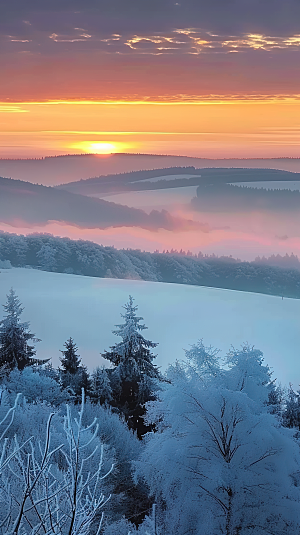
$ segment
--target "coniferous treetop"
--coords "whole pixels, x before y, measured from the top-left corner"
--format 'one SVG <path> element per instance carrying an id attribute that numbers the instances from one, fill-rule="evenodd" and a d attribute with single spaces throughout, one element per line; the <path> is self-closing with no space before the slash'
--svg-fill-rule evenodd
<path id="1" fill-rule="evenodd" d="M 155 357 L 149 349 L 155 348 L 158 344 L 144 338 L 140 332 L 148 328 L 141 322 L 143 318 L 137 316 L 136 312 L 138 307 L 133 304 L 134 299 L 129 295 L 129 301 L 124 305 L 125 313 L 120 315 L 125 319 L 124 324 L 116 325 L 117 329 L 112 333 L 122 338 L 122 341 L 110 347 L 111 351 L 105 351 L 102 356 L 114 364 L 118 370 L 120 379 L 127 380 L 137 379 L 146 376 L 153 378 L 159 378 L 159 372 L 157 368 L 152 362 Z"/>
<path id="2" fill-rule="evenodd" d="M 63 356 L 60 359 L 63 373 L 69 373 L 73 375 L 77 373 L 80 369 L 81 361 L 80 356 L 77 354 L 78 348 L 71 336 L 64 344 L 65 350 L 60 350 Z"/>
<path id="3" fill-rule="evenodd" d="M 36 342 L 41 341 L 33 335 L 29 330 L 29 322 L 21 322 L 20 317 L 24 309 L 12 287 L 7 297 L 7 303 L 3 305 L 6 315 L 0 322 L 0 364 L 8 366 L 11 370 L 16 367 L 20 370 L 24 369 L 27 365 L 42 364 L 46 363 L 50 359 L 42 360 L 35 359 L 36 351 L 33 345 L 28 344 L 29 341 Z"/>
<path id="4" fill-rule="evenodd" d="M 4 321 L 11 322 L 15 321 L 17 323 L 24 309 L 13 288 L 11 288 L 9 293 L 7 296 L 7 302 L 3 306 L 4 309 L 7 314 L 5 319 L 1 321 Z M 28 326 L 28 322 L 27 322 L 21 325 Z"/>

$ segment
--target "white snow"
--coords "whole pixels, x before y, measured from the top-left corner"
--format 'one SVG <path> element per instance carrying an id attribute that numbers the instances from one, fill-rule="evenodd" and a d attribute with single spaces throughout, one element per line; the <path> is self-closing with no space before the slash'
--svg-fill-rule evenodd
<path id="1" fill-rule="evenodd" d="M 111 202 L 122 204 L 131 207 L 139 208 L 149 213 L 154 209 L 159 210 L 165 209 L 169 211 L 190 202 L 192 198 L 196 196 L 197 186 L 189 186 L 185 187 L 154 190 L 138 191 L 132 191 L 125 193 L 100 195 L 96 194 L 91 196 L 105 199 Z"/>
<path id="2" fill-rule="evenodd" d="M 192 178 L 196 176 L 198 177 L 201 176 L 200 171 L 198 175 L 192 174 L 183 174 L 177 175 L 179 174 L 173 175 L 166 175 L 149 178 L 142 179 L 137 182 L 151 182 L 153 183 L 159 181 L 179 180 L 183 179 L 187 179 Z"/>
<path id="3" fill-rule="evenodd" d="M 202 337 L 205 345 L 212 345 L 222 350 L 223 355 L 233 345 L 238 348 L 243 342 L 248 342 L 263 351 L 266 361 L 274 370 L 274 377 L 284 384 L 293 383 L 296 389 L 300 381 L 300 300 L 228 290 L 182 285 L 127 280 L 105 279 L 45 272 L 31 269 L 14 268 L 9 270 L 0 269 L 0 303 L 4 304 L 10 288 L 14 288 L 25 309 L 20 320 L 30 321 L 31 329 L 42 341 L 37 346 L 37 356 L 41 358 L 51 357 L 55 367 L 59 362 L 59 351 L 70 336 L 74 338 L 84 363 L 91 369 L 102 363 L 99 353 L 119 340 L 111 332 L 116 324 L 122 323 L 120 313 L 125 311 L 121 308 L 128 300 L 129 293 L 133 296 L 138 307 L 138 315 L 143 317 L 148 329 L 144 335 L 149 339 L 158 343 L 156 363 L 164 369 L 168 364 L 184 357 L 184 351 Z"/>

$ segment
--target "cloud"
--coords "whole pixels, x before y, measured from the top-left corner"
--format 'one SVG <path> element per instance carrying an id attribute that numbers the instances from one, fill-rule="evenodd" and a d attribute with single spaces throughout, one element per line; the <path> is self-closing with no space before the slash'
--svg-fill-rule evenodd
<path id="1" fill-rule="evenodd" d="M 183 28 L 177 29 L 167 35 L 162 34 L 152 35 L 135 35 L 123 43 L 137 53 L 155 53 L 159 54 L 164 53 L 177 53 L 190 54 L 217 53 L 244 52 L 250 49 L 257 50 L 272 51 L 280 49 L 298 50 L 300 47 L 300 34 L 282 37 L 264 35 L 262 34 L 249 34 L 230 36 L 224 36 L 212 35 L 211 32 L 207 32 L 196 29 Z"/>
<path id="2" fill-rule="evenodd" d="M 259 33 L 293 34 L 299 32 L 300 5 L 298 0 L 259 0 L 227 2 L 223 0 L 186 0 L 182 2 L 171 2 L 167 0 L 153 0 L 147 2 L 138 0 L 87 0 L 44 0 L 40 3 L 36 0 L 10 0 L 10 2 L 1 2 L 0 19 L 3 25 L 11 25 L 19 21 L 26 21 L 33 24 L 40 20 L 46 27 L 52 16 L 56 17 L 57 25 L 66 25 L 67 21 L 84 19 L 92 24 L 94 28 L 103 29 L 116 33 L 121 33 L 135 31 L 163 31 L 178 27 L 193 27 L 196 21 L 203 29 L 216 33 L 233 33 L 237 31 Z"/>
<path id="3" fill-rule="evenodd" d="M 126 30 L 122 33 L 110 33 L 94 27 L 92 23 L 88 29 L 76 27 L 61 28 L 61 31 L 55 30 L 50 33 L 42 29 L 23 27 L 15 28 L 13 33 L 2 34 L 2 41 L 7 52 L 14 50 L 9 48 L 9 44 L 19 43 L 24 45 L 32 51 L 40 47 L 43 53 L 56 53 L 60 50 L 67 50 L 70 43 L 75 47 L 74 51 L 87 52 L 91 50 L 108 54 L 146 54 L 151 55 L 172 54 L 177 55 L 192 54 L 196 55 L 203 54 L 223 54 L 245 52 L 252 50 L 256 51 L 277 52 L 287 50 L 291 52 L 300 50 L 300 34 L 296 33 L 279 36 L 271 33 L 244 33 L 240 31 L 234 35 L 222 34 L 217 35 L 210 31 L 199 28 L 179 26 L 168 31 L 130 33 Z M 53 23 L 53 27 L 60 26 Z"/>
<path id="4" fill-rule="evenodd" d="M 275 238 L 281 241 L 285 241 L 289 239 L 289 236 L 285 234 L 285 235 L 280 236 L 278 235 L 275 236 Z"/>
<path id="5" fill-rule="evenodd" d="M 28 110 L 26 110 L 17 105 L 1 104 L 0 107 L 0 113 L 28 113 Z"/>
<path id="6" fill-rule="evenodd" d="M 151 98 L 168 93 L 178 99 L 181 95 L 239 94 L 247 92 L 251 94 L 295 94 L 299 92 L 300 74 L 296 66 L 299 62 L 300 42 L 299 26 L 300 14 L 300 0 L 236 0 L 232 3 L 221 0 L 187 0 L 180 2 L 165 0 L 38 0 L 10 0 L 10 2 L 0 2 L 0 43 L 1 49 L 0 68 L 2 75 L 0 99 L 23 99 L 66 98 L 95 97 L 108 98 Z"/>

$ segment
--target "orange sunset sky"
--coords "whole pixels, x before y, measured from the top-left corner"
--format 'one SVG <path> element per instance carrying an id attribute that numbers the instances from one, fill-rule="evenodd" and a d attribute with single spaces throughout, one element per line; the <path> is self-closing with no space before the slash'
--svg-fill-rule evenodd
<path id="1" fill-rule="evenodd" d="M 299 157 L 300 125 L 300 101 L 291 98 L 284 101 L 274 99 L 265 101 L 241 100 L 220 100 L 166 103 L 158 100 L 149 102 L 133 101 L 128 102 L 120 101 L 113 102 L 103 101 L 63 101 L 2 103 L 0 107 L 1 129 L 0 136 L 1 158 L 36 157 L 59 154 L 129 152 L 133 153 L 176 154 L 214 158 Z"/>
<path id="2" fill-rule="evenodd" d="M 0 97 L 0 158 L 22 158 L 71 153 L 103 153 L 118 152 L 172 154 L 218 158 L 277 157 L 299 157 L 300 115 L 300 36 L 299 32 L 300 8 L 296 0 L 260 1 L 227 3 L 219 0 L 173 2 L 169 0 L 153 0 L 149 3 L 136 0 L 74 0 L 46 0 L 38 3 L 34 0 L 11 0 L 0 5 L 0 64 L 1 74 Z"/>

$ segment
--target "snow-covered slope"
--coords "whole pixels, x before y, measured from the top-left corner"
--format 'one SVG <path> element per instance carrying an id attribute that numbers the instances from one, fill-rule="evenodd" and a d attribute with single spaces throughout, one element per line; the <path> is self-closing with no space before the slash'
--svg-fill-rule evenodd
<path id="1" fill-rule="evenodd" d="M 263 351 L 266 361 L 274 370 L 274 377 L 286 384 L 291 381 L 297 389 L 300 379 L 300 300 L 296 300 L 258 294 L 192 286 L 126 280 L 104 279 L 65 274 L 52 273 L 29 269 L 14 268 L 9 270 L 2 269 L 0 275 L 0 303 L 4 304 L 10 287 L 14 288 L 24 307 L 23 320 L 31 322 L 31 329 L 43 341 L 37 344 L 39 358 L 51 357 L 54 365 L 58 365 L 60 353 L 64 343 L 71 335 L 76 341 L 83 361 L 90 369 L 102 363 L 99 353 L 114 343 L 117 339 L 111 332 L 116 324 L 121 323 L 120 312 L 130 293 L 135 298 L 139 315 L 143 317 L 148 328 L 147 337 L 155 342 L 159 342 L 157 364 L 165 368 L 167 364 L 184 357 L 183 348 L 187 349 L 201 337 L 206 345 L 219 347 L 224 355 L 232 343 L 236 348 L 246 341 Z"/>

